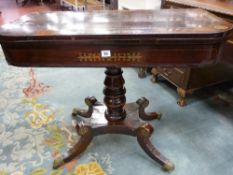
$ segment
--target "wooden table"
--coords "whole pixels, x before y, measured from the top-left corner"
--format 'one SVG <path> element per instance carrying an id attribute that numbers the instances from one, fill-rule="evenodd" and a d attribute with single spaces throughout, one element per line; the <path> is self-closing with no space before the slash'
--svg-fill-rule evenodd
<path id="1" fill-rule="evenodd" d="M 77 124 L 76 129 L 81 138 L 70 151 L 68 156 L 64 158 L 60 158 L 54 161 L 54 168 L 57 168 L 73 159 L 85 150 L 95 136 L 103 134 L 124 134 L 137 137 L 138 142 L 142 148 L 149 156 L 160 164 L 164 170 L 170 170 L 174 169 L 174 165 L 153 146 L 149 139 L 153 131 L 153 127 L 148 123 L 139 121 L 138 117 L 143 120 L 157 119 L 161 117 L 157 112 L 145 113 L 145 109 L 150 102 L 144 97 L 140 98 L 134 105 L 135 109 L 129 109 L 126 100 L 124 82 L 121 67 L 144 67 L 161 65 L 172 66 L 195 66 L 215 63 L 218 59 L 221 52 L 221 46 L 230 30 L 232 30 L 232 25 L 203 10 L 156 10 L 148 11 L 102 11 L 94 13 L 61 12 L 41 13 L 35 13 L 24 16 L 12 23 L 2 26 L 0 30 L 0 40 L 7 62 L 12 65 L 19 66 L 52 67 L 106 67 L 106 77 L 104 81 L 104 104 L 100 103 L 93 97 L 87 97 L 85 101 L 89 109 L 85 110 L 74 109 L 73 114 L 74 117 L 78 115 L 91 119 L 92 123 L 84 123 Z"/>
<path id="2" fill-rule="evenodd" d="M 224 44 L 220 62 L 217 64 L 200 67 L 185 67 L 187 68 L 175 67 L 175 66 L 170 68 L 164 67 L 153 67 L 151 72 L 153 76 L 152 79 L 153 82 L 157 82 L 159 76 L 161 76 L 172 84 L 177 87 L 177 93 L 178 95 L 177 104 L 181 106 L 188 104 L 187 96 L 193 94 L 195 91 L 208 86 L 211 86 L 225 82 L 233 81 L 233 32 L 231 32 L 228 39 Z M 205 9 L 229 22 L 233 23 L 233 0 L 162 0 L 161 8 L 171 9 L 186 8 L 198 8 Z M 139 75 L 145 75 L 145 71 L 143 68 Z"/>

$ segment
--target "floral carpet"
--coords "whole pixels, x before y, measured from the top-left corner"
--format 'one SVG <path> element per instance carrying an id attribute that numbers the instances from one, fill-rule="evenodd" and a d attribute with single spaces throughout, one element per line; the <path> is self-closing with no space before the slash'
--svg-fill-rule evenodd
<path id="1" fill-rule="evenodd" d="M 103 154 L 99 155 L 97 152 L 89 153 L 84 163 L 77 163 L 77 159 L 57 170 L 51 170 L 53 159 L 59 156 L 73 145 L 78 138 L 76 132 L 69 128 L 75 128 L 70 126 L 72 122 L 66 124 L 64 117 L 64 112 L 60 106 L 53 105 L 50 101 L 46 101 L 44 98 L 52 88 L 51 86 L 38 82 L 34 69 L 30 68 L 18 68 L 7 65 L 1 50 L 0 52 L 0 63 L 1 67 L 0 76 L 0 138 L 1 142 L 0 147 L 0 175 L 21 175 L 25 174 L 36 175 L 42 175 L 46 174 L 53 175 L 59 175 L 63 174 L 72 175 L 99 175 L 112 174 L 113 170 L 111 162 L 111 156 L 108 154 Z"/>

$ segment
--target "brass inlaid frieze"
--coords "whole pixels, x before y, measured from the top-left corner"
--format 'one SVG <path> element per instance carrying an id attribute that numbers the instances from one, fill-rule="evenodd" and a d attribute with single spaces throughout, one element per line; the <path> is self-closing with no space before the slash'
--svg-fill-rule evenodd
<path id="1" fill-rule="evenodd" d="M 114 62 L 140 62 L 142 57 L 141 53 L 137 52 L 122 52 L 114 53 L 110 56 L 106 57 L 102 57 L 100 53 L 91 53 L 83 52 L 78 54 L 77 59 L 81 62 Z"/>

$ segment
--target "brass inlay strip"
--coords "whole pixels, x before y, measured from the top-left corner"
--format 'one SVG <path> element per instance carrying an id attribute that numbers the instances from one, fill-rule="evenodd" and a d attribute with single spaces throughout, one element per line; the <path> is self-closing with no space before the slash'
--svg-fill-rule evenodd
<path id="1" fill-rule="evenodd" d="M 101 54 L 99 53 L 89 53 L 85 52 L 83 53 L 79 53 L 78 57 L 77 55 L 77 60 L 78 58 L 80 62 L 140 62 L 142 57 L 142 55 L 138 52 L 128 52 L 114 53 L 110 56 L 105 58 L 101 57 Z"/>

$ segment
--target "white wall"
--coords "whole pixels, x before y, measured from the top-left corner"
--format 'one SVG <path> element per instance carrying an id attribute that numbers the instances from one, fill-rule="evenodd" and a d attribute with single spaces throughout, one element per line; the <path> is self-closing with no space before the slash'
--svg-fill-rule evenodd
<path id="1" fill-rule="evenodd" d="M 160 8 L 161 0 L 118 0 L 118 9 L 122 10 L 123 9 L 158 9 Z"/>

